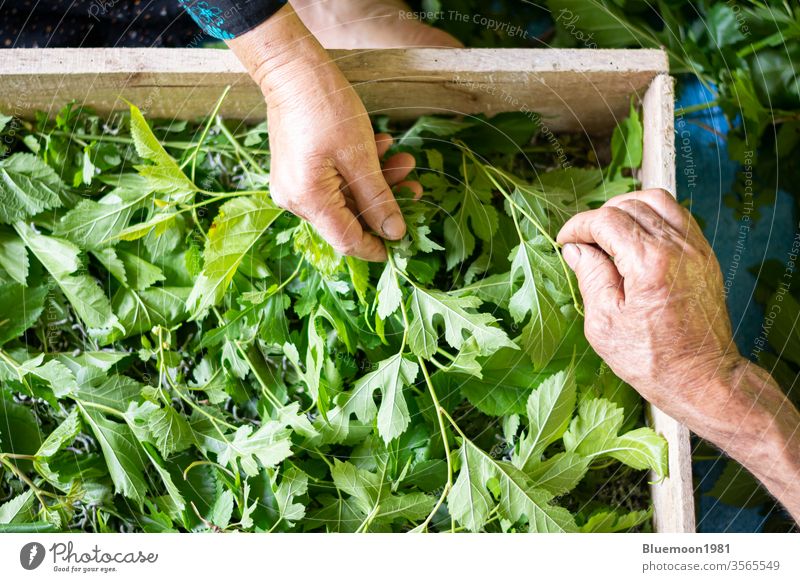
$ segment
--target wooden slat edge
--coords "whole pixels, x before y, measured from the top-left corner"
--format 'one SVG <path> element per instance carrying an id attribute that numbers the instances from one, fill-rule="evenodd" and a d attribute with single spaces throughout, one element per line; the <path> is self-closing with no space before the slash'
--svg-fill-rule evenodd
<path id="1" fill-rule="evenodd" d="M 642 94 L 656 75 L 667 69 L 667 56 L 659 50 L 522 49 L 391 49 L 330 52 L 371 113 L 409 120 L 425 114 L 493 115 L 503 111 L 537 111 L 552 132 L 571 131 L 592 134 L 607 132 L 626 114 L 629 96 Z M 261 93 L 231 51 L 208 49 L 13 49 L 0 51 L 0 112 L 21 117 L 32 117 L 37 110 L 52 116 L 71 99 L 104 115 L 127 108 L 125 99 L 136 104 L 147 116 L 177 119 L 194 119 L 207 115 L 226 86 L 232 87 L 219 113 L 228 118 L 255 122 L 264 119 L 265 107 Z"/>
<path id="2" fill-rule="evenodd" d="M 662 533 L 686 533 L 695 531 L 695 511 L 692 476 L 690 434 L 686 427 L 654 406 L 647 405 L 652 428 L 669 442 L 669 478 L 652 485 L 655 531 Z M 643 99 L 644 150 L 642 170 L 643 188 L 662 188 L 676 195 L 674 139 L 674 105 L 673 80 L 670 76 L 663 74 L 655 77 Z"/>
<path id="3" fill-rule="evenodd" d="M 667 55 L 662 50 L 648 49 L 444 49 L 413 48 L 412 49 L 334 50 L 329 51 L 333 59 L 348 68 L 372 72 L 386 67 L 406 69 L 409 77 L 416 73 L 428 75 L 437 71 L 483 73 L 502 71 L 511 73 L 572 72 L 580 73 L 603 72 L 649 72 L 654 75 L 668 72 Z M 134 73 L 144 71 L 155 73 L 244 73 L 244 69 L 232 52 L 226 50 L 170 48 L 52 48 L 48 49 L 5 49 L 0 52 L 0 75 L 19 74 L 31 75 L 44 74 L 62 75 L 92 73 Z"/>

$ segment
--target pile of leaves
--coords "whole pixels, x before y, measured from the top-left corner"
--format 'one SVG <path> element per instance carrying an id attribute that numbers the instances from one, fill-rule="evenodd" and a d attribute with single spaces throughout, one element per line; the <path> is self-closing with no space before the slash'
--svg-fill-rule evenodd
<path id="1" fill-rule="evenodd" d="M 415 154 L 426 193 L 420 202 L 398 195 L 409 229 L 405 240 L 387 244 L 388 262 L 371 264 L 336 254 L 308 224 L 274 206 L 268 192 L 269 151 L 265 124 L 249 127 L 211 115 L 204 123 L 147 122 L 137 107 L 107 120 L 69 105 L 53 121 L 0 118 L 4 150 L 0 167 L 0 531 L 536 531 L 614 531 L 649 528 L 648 470 L 660 478 L 667 472 L 667 443 L 642 423 L 641 403 L 635 392 L 611 373 L 585 341 L 578 289 L 552 238 L 568 217 L 636 186 L 631 172 L 641 163 L 641 126 L 635 109 L 615 132 L 608 165 L 576 156 L 576 166 L 558 169 L 550 145 L 537 139 L 535 117 L 504 113 L 490 120 L 423 117 L 401 133 L 394 148 Z"/>

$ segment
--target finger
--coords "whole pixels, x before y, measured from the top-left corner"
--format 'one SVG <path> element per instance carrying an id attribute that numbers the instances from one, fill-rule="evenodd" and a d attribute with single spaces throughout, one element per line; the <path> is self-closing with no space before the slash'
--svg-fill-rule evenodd
<path id="1" fill-rule="evenodd" d="M 652 237 L 625 211 L 614 207 L 603 207 L 598 209 L 583 212 L 572 217 L 562 228 L 557 237 L 557 241 L 561 244 L 574 243 L 595 244 L 617 261 L 617 268 L 624 277 L 629 267 L 643 262 L 644 246 Z"/>
<path id="2" fill-rule="evenodd" d="M 375 140 L 379 158 L 382 158 L 391 147 L 393 143 L 393 137 L 387 133 L 379 133 L 375 135 Z"/>
<path id="3" fill-rule="evenodd" d="M 371 261 L 382 261 L 387 259 L 384 245 L 378 238 L 364 230 L 355 215 L 347 206 L 344 196 L 340 191 L 327 197 L 327 203 L 321 204 L 311 203 L 307 208 L 294 212 L 309 221 L 323 238 L 340 253 Z M 324 196 L 311 200 L 325 200 Z"/>
<path id="4" fill-rule="evenodd" d="M 423 193 L 423 187 L 420 182 L 407 180 L 396 184 L 393 188 L 394 191 L 399 194 L 399 198 L 403 199 L 404 197 L 402 193 L 404 189 L 406 189 L 412 192 L 414 200 L 418 200 L 422 197 Z"/>
<path id="5" fill-rule="evenodd" d="M 661 237 L 666 234 L 671 235 L 676 235 L 677 233 L 673 227 L 667 222 L 665 218 L 644 201 L 637 199 L 628 199 L 619 203 L 616 207 L 626 212 L 643 228 L 654 237 Z"/>
<path id="6" fill-rule="evenodd" d="M 389 185 L 393 186 L 404 180 L 415 167 L 415 160 L 414 156 L 408 153 L 398 153 L 388 158 L 383 164 L 383 176 Z"/>
<path id="7" fill-rule="evenodd" d="M 685 232 L 687 224 L 691 218 L 690 213 L 678 203 L 676 199 L 665 190 L 661 189 L 650 189 L 648 190 L 633 192 L 616 196 L 607 201 L 604 206 L 612 206 L 619 207 L 621 204 L 631 200 L 637 200 L 647 204 L 675 229 L 679 232 Z"/>
<path id="8" fill-rule="evenodd" d="M 360 210 L 359 218 L 363 219 L 375 232 L 387 239 L 396 240 L 404 237 L 406 226 L 398 205 L 391 190 L 384 177 L 378 162 L 377 152 L 373 151 L 367 156 L 360 156 L 343 164 L 339 170 L 347 181 L 347 185 Z"/>
<path id="9" fill-rule="evenodd" d="M 623 279 L 612 259 L 606 253 L 594 246 L 585 244 L 570 244 L 564 246 L 562 254 L 565 261 L 575 273 L 577 278 L 586 309 L 587 317 L 591 317 L 593 312 L 604 307 L 613 305 L 618 306 L 624 301 Z"/>

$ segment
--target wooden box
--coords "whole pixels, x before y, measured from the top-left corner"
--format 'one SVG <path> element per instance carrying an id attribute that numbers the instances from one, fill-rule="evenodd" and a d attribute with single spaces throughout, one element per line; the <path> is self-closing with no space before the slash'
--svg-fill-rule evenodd
<path id="1" fill-rule="evenodd" d="M 580 132 L 606 139 L 615 124 L 627 115 L 631 97 L 642 103 L 644 131 L 643 187 L 659 187 L 675 193 L 673 109 L 673 85 L 665 52 L 652 50 L 468 49 L 401 49 L 362 51 L 332 51 L 332 56 L 361 96 L 369 112 L 407 119 L 429 113 L 454 114 L 497 113 L 503 111 L 534 111 L 542 115 L 543 123 L 551 132 Z M 264 119 L 265 107 L 261 94 L 232 53 L 224 50 L 176 49 L 13 49 L 0 51 L 0 112 L 25 118 L 40 109 L 54 115 L 63 104 L 73 99 L 102 113 L 127 108 L 123 98 L 138 105 L 147 116 L 191 119 L 209 114 L 225 85 L 233 86 L 220 111 L 223 116 L 253 121 Z M 695 527 L 689 432 L 685 427 L 652 406 L 648 414 L 653 427 L 669 441 L 669 478 L 652 484 L 655 529 L 659 532 L 693 532 Z"/>

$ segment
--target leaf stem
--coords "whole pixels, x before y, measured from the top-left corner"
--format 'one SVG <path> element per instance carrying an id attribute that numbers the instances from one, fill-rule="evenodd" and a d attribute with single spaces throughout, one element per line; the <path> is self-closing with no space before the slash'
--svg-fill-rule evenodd
<path id="1" fill-rule="evenodd" d="M 193 184 L 195 182 L 196 162 L 200 149 L 207 136 L 211 126 L 218 113 L 223 102 L 232 87 L 227 85 L 218 100 L 213 110 L 206 123 L 198 141 L 196 147 L 190 156 L 181 166 L 181 170 L 191 160 L 191 180 Z"/>
<path id="2" fill-rule="evenodd" d="M 224 124 L 224 123 L 219 117 L 217 120 L 216 125 L 221 132 L 228 140 L 234 148 L 237 154 L 246 160 L 251 164 L 256 172 L 262 174 L 266 174 L 266 173 L 248 151 L 244 148 L 241 145 L 236 138 Z"/>
<path id="3" fill-rule="evenodd" d="M 577 296 L 577 292 L 572 282 L 571 273 L 569 268 L 566 264 L 560 251 L 560 246 L 550 235 L 543 226 L 520 205 L 514 199 L 498 181 L 491 174 L 488 170 L 495 170 L 490 166 L 485 166 L 478 161 L 473 154 L 473 160 L 483 171 L 512 207 L 517 209 L 521 214 L 531 222 L 534 226 L 546 239 L 550 243 L 559 259 L 560 264 L 565 275 L 573 302 L 574 307 L 580 315 L 584 315 L 583 309 Z M 518 231 L 521 245 L 526 243 L 518 227 Z"/>
<path id="4" fill-rule="evenodd" d="M 418 361 L 421 368 L 432 400 L 434 405 L 438 423 L 440 435 L 442 439 L 446 459 L 447 469 L 447 482 L 444 487 L 441 494 L 433 508 L 423 523 L 419 526 L 421 530 L 426 530 L 431 521 L 443 503 L 453 486 L 453 464 L 443 416 L 446 412 L 440 403 L 423 358 L 418 356 Z M 455 527 L 451 519 L 451 530 Z"/>
<path id="5" fill-rule="evenodd" d="M 55 495 L 41 489 L 22 471 L 13 463 L 9 462 L 7 458 L 4 455 L 0 457 L 0 465 L 4 466 L 26 484 L 32 491 L 43 508 L 47 508 L 48 507 L 44 500 L 44 495 L 55 499 L 59 498 Z"/>

